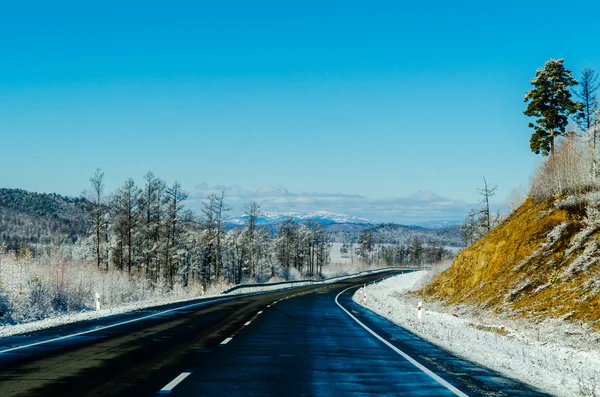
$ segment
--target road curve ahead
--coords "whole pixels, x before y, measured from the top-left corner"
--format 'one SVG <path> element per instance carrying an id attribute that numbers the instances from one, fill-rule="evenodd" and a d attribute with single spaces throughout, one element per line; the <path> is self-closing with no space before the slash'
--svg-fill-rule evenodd
<path id="1" fill-rule="evenodd" d="M 392 395 L 396 396 L 511 395 L 537 396 L 541 394 L 520 383 L 505 378 L 494 372 L 458 358 L 420 339 L 352 302 L 350 287 L 380 278 L 385 275 L 372 275 L 330 285 L 314 286 L 191 304 L 171 305 L 90 322 L 80 323 L 15 338 L 0 338 L 0 396 L 283 396 Z M 63 338 L 75 334 L 79 336 Z"/>

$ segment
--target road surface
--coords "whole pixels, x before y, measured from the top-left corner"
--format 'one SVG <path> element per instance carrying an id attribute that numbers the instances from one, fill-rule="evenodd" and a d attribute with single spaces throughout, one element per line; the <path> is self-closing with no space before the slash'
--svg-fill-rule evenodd
<path id="1" fill-rule="evenodd" d="M 216 298 L 212 300 L 170 305 L 59 327 L 30 334 L 0 339 L 0 396 L 255 396 L 344 396 L 348 395 L 439 396 L 467 395 L 472 396 L 544 395 L 523 384 L 449 354 L 352 302 L 354 287 L 390 274 L 378 274 L 329 285 L 315 286 L 244 296 Z"/>

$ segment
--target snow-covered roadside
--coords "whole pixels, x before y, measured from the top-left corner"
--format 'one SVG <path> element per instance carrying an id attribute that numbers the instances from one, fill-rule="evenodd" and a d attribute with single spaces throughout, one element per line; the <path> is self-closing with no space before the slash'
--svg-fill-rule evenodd
<path id="1" fill-rule="evenodd" d="M 223 295 L 220 292 L 224 290 L 223 286 L 215 286 L 204 295 L 200 296 L 186 296 L 182 294 L 168 298 L 156 299 L 150 299 L 117 306 L 118 307 L 107 308 L 96 311 L 87 310 L 79 313 L 72 313 L 31 322 L 12 325 L 8 325 L 0 326 L 0 338 L 8 336 L 27 333 L 58 326 L 81 321 L 88 320 L 144 309 L 151 307 L 176 303 L 183 303 L 188 301 L 218 297 L 232 296 L 245 293 L 273 291 L 279 289 L 290 288 L 291 284 L 280 284 L 276 285 L 265 285 L 258 287 L 251 287 L 244 290 L 239 290 L 231 294 Z M 320 281 L 325 284 L 340 281 L 357 276 L 361 274 L 372 273 L 377 273 L 389 270 L 389 268 L 374 269 L 358 273 L 341 275 Z M 293 287 L 299 287 L 305 285 L 314 285 L 314 282 L 293 284 Z"/>
<path id="2" fill-rule="evenodd" d="M 396 276 L 366 287 L 367 301 L 363 305 L 362 296 L 354 295 L 355 301 L 425 339 L 455 354 L 500 372 L 509 377 L 523 381 L 549 393 L 560 396 L 600 396 L 600 335 L 587 332 L 583 328 L 555 321 L 547 321 L 543 323 L 531 323 L 527 321 L 487 317 L 483 312 L 467 307 L 446 306 L 436 303 L 423 302 L 422 323 L 417 320 L 417 305 L 421 298 L 406 293 L 424 285 L 432 276 L 431 271 L 420 271 Z"/>
<path id="3" fill-rule="evenodd" d="M 0 326 L 0 338 L 8 336 L 32 332 L 40 330 L 81 321 L 88 320 L 144 309 L 151 307 L 175 303 L 181 303 L 189 301 L 219 296 L 219 294 L 208 294 L 201 297 L 190 297 L 182 299 L 160 299 L 146 300 L 128 304 L 112 308 L 103 309 L 96 311 L 86 311 L 58 316 L 36 321 L 21 324 Z"/>

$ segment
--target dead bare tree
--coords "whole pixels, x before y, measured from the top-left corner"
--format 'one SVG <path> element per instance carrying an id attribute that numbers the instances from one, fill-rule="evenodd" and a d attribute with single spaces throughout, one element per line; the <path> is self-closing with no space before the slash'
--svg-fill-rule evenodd
<path id="1" fill-rule="evenodd" d="M 492 222 L 490 211 L 490 205 L 489 203 L 490 197 L 494 196 L 498 186 L 494 185 L 488 186 L 486 179 L 483 176 L 484 184 L 484 189 L 477 189 L 479 193 L 482 197 L 482 201 L 481 203 L 483 207 L 480 209 L 480 213 L 483 217 L 484 222 L 484 226 L 488 232 L 492 230 L 494 221 Z"/>

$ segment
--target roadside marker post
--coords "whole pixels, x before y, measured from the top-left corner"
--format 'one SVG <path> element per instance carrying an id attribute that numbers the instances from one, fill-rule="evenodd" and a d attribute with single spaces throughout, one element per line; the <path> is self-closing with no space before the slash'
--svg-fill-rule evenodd
<path id="1" fill-rule="evenodd" d="M 366 303 L 367 296 L 366 291 L 366 284 L 364 284 L 363 291 L 363 303 Z"/>
<path id="2" fill-rule="evenodd" d="M 417 311 L 418 319 L 421 324 L 422 321 L 422 303 L 420 300 L 418 303 Z"/>
<path id="3" fill-rule="evenodd" d="M 96 311 L 99 311 L 100 309 L 100 303 L 99 298 L 100 300 L 100 294 L 96 292 L 95 295 L 95 307 Z"/>

